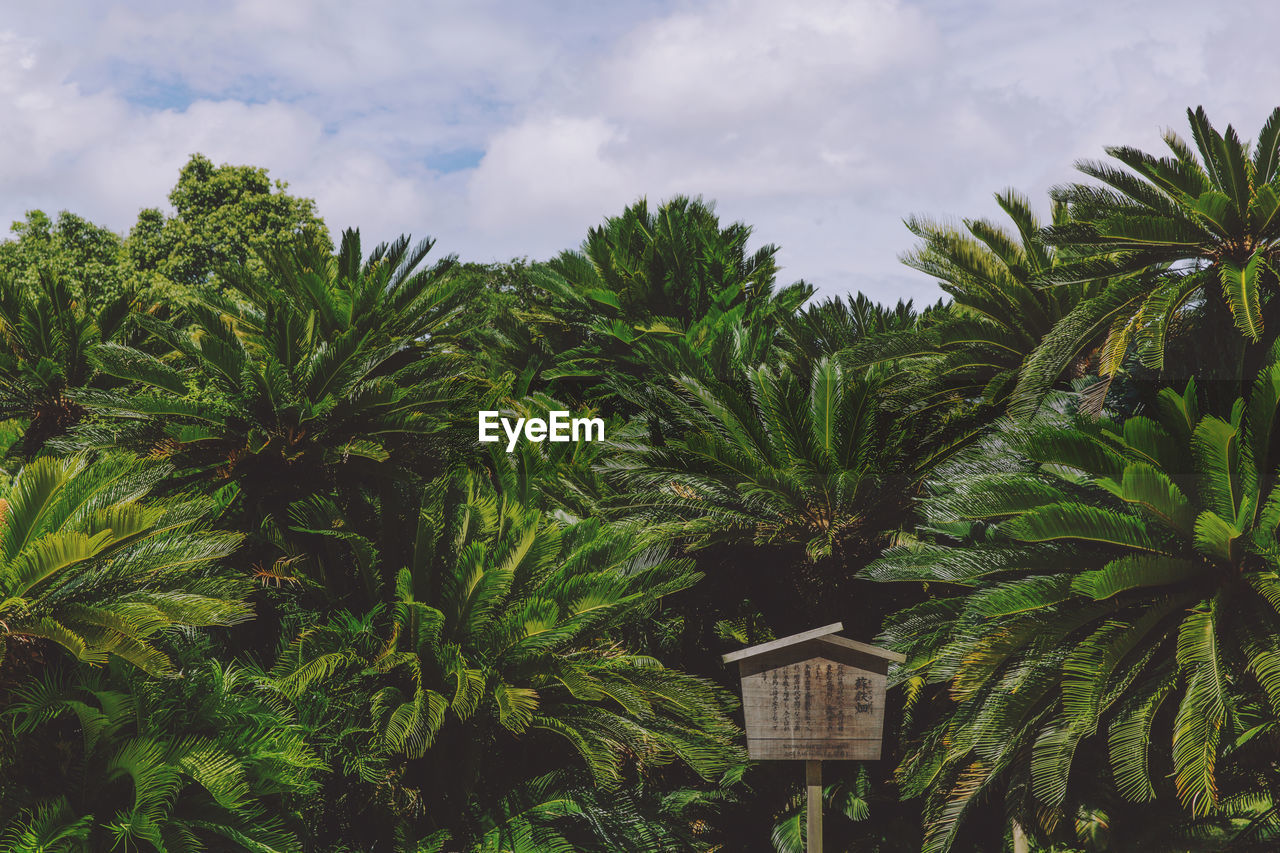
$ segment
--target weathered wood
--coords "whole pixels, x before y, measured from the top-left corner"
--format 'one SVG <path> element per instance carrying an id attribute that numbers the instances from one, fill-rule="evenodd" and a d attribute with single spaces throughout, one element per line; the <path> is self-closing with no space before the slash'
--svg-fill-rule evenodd
<path id="1" fill-rule="evenodd" d="M 904 655 L 837 635 L 838 631 L 842 630 L 842 623 L 838 622 L 823 627 L 814 629 L 728 653 L 722 656 L 722 662 L 729 663 L 744 660 L 810 641 L 819 639 L 876 657 L 882 657 L 892 661 L 905 662 L 906 658 Z"/>
<path id="2" fill-rule="evenodd" d="M 843 628 L 842 623 L 838 622 L 829 625 L 742 649 L 722 655 L 722 661 L 728 663 L 759 655 L 812 639 L 834 634 Z"/>
<path id="3" fill-rule="evenodd" d="M 884 649 L 837 635 L 830 635 L 822 638 L 825 643 L 838 645 L 848 649 L 853 650 L 876 657 L 880 657 L 893 662 L 902 663 L 906 661 L 906 655 Z"/>
<path id="4" fill-rule="evenodd" d="M 1014 819 L 1012 826 L 1013 853 L 1030 853 L 1030 842 L 1024 830 L 1018 822 Z"/>
<path id="5" fill-rule="evenodd" d="M 842 624 L 837 623 L 725 655 L 724 661 L 737 661 L 741 680 L 744 719 L 749 757 L 758 760 L 878 760 L 881 756 L 888 668 L 892 661 L 905 661 L 904 656 L 836 635 Z"/>
<path id="6" fill-rule="evenodd" d="M 821 761 L 809 759 L 806 763 L 806 801 L 807 813 L 806 836 L 806 853 L 822 853 L 823 848 L 822 807 L 823 791 L 821 773 Z"/>
<path id="7" fill-rule="evenodd" d="M 759 739 L 747 738 L 748 755 L 753 760 L 806 760 L 810 759 L 834 761 L 841 760 L 873 761 L 882 758 L 881 739 L 865 739 L 833 741 L 828 739 L 785 740 L 775 739 Z"/>
<path id="8" fill-rule="evenodd" d="M 883 674 L 887 673 L 890 661 L 882 657 L 867 654 L 861 650 L 830 642 L 830 638 L 822 638 L 739 661 L 739 673 L 744 678 L 763 671 L 821 657 L 854 668 L 863 669 Z"/>
<path id="9" fill-rule="evenodd" d="M 801 759 L 848 760 L 876 760 L 880 758 L 884 719 L 887 661 L 864 653 L 818 640 L 772 652 L 740 663 L 745 728 L 749 756 L 756 760 Z"/>

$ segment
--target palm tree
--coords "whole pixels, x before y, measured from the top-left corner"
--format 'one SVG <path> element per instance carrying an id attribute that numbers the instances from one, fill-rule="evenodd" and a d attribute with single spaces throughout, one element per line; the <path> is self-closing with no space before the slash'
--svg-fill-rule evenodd
<path id="1" fill-rule="evenodd" d="M 780 540 L 800 543 L 810 559 L 828 558 L 869 532 L 878 535 L 885 530 L 870 514 L 882 506 L 886 515 L 897 515 L 884 501 L 888 478 L 904 471 L 886 460 L 899 461 L 895 435 L 875 404 L 880 385 L 875 370 L 847 371 L 836 361 L 826 358 L 813 367 L 813 382 L 803 383 L 790 372 L 762 366 L 745 371 L 749 390 L 743 394 L 728 386 L 686 378 L 676 379 L 679 395 L 674 397 L 686 426 L 683 437 L 665 447 L 636 447 L 609 466 L 636 486 L 637 509 L 649 520 L 668 523 L 674 517 L 681 534 L 716 538 L 745 536 L 760 546 Z"/>
<path id="2" fill-rule="evenodd" d="M 103 345 L 93 351 L 102 370 L 136 385 L 130 389 L 81 395 L 76 399 L 99 415 L 102 422 L 80 431 L 71 443 L 79 447 L 120 446 L 172 460 L 184 472 L 233 483 L 241 490 L 250 517 L 283 526 L 289 505 L 300 498 L 336 488 L 348 495 L 388 480 L 398 469 L 435 465 L 429 440 L 450 424 L 440 407 L 454 398 L 450 330 L 467 290 L 450 274 L 452 258 L 419 270 L 432 243 L 426 240 L 411 248 L 407 238 L 379 247 L 362 263 L 358 232 L 347 231 L 335 257 L 321 241 L 269 257 L 267 278 L 255 277 L 246 267 L 227 271 L 227 294 L 189 308 L 189 326 L 141 317 L 139 323 L 171 351 L 160 358 L 131 347 Z M 386 464 L 395 450 L 395 465 Z"/>
<path id="3" fill-rule="evenodd" d="M 722 228 L 712 207 L 700 200 L 676 197 L 651 211 L 643 199 L 591 231 L 578 252 L 566 252 L 530 274 L 532 282 L 546 292 L 549 302 L 533 321 L 555 327 L 569 326 L 570 335 L 559 334 L 562 343 L 556 365 L 543 373 L 556 396 L 585 400 L 633 415 L 648 405 L 647 388 L 661 371 L 653 369 L 653 349 L 682 348 L 704 358 L 739 330 L 765 345 L 776 336 L 782 319 L 809 298 L 813 289 L 801 282 L 777 289 L 776 246 L 766 245 L 751 254 L 746 251 L 751 229 L 738 222 Z"/>
<path id="4" fill-rule="evenodd" d="M 643 198 L 599 227 L 591 229 L 579 252 L 564 252 L 548 266 L 560 279 L 541 283 L 571 305 L 593 306 L 593 312 L 635 323 L 668 320 L 679 326 L 708 315 L 715 307 L 726 308 L 741 302 L 766 310 L 777 299 L 793 300 L 796 294 L 809 295 L 809 287 L 799 284 L 775 291 L 777 246 L 766 245 L 749 254 L 746 249 L 752 230 L 740 222 L 722 228 L 712 205 L 677 195 L 651 212 Z"/>
<path id="5" fill-rule="evenodd" d="M 1024 428 L 1006 428 L 980 453 L 945 473 L 947 486 L 925 504 L 931 521 L 940 530 L 964 534 L 968 545 L 920 544 L 893 549 L 865 572 L 873 580 L 931 584 L 939 596 L 891 620 L 887 639 L 911 655 L 904 678 L 914 698 L 937 684 L 955 709 L 920 737 L 914 756 L 901 770 L 907 792 L 928 792 L 927 850 L 947 850 L 967 812 L 987 793 L 1004 788 L 1026 827 L 1050 828 L 1104 791 L 1113 776 L 1117 802 L 1148 803 L 1173 793 L 1190 818 L 1272 826 L 1276 813 L 1268 772 L 1275 755 L 1273 709 L 1280 706 L 1280 497 L 1275 450 L 1280 363 L 1274 360 L 1258 375 L 1248 402 L 1237 401 L 1228 420 L 1200 413 L 1194 381 L 1183 392 L 1161 391 L 1158 416 L 1074 423 L 1053 412 Z M 1140 827 L 1112 825 L 1117 838 Z"/>
<path id="6" fill-rule="evenodd" d="M 1040 289 L 1036 283 L 1070 260 L 1070 255 L 1046 243 L 1043 227 L 1027 198 L 1009 189 L 994 197 L 1013 225 L 1013 231 L 985 219 L 966 219 L 959 227 L 911 217 L 906 226 L 921 239 L 921 245 L 901 258 L 906 265 L 933 276 L 952 299 L 948 310 L 935 312 L 934 322 L 914 336 L 904 335 L 878 339 L 881 358 L 915 357 L 915 397 L 929 399 L 958 396 L 962 400 L 981 400 L 995 415 L 1005 411 L 1028 356 L 1037 349 L 1045 335 L 1078 305 L 1102 293 L 1110 283 L 1105 279 L 1096 279 Z M 1077 346 L 1064 366 L 1069 379 L 1080 375 L 1100 339 L 1075 338 Z M 1051 214 L 1055 226 L 1067 223 L 1067 205 L 1055 203 Z M 1057 375 L 1043 377 L 1050 385 L 1064 377 Z"/>
<path id="7" fill-rule="evenodd" d="M 646 440 L 645 426 L 638 420 L 614 416 L 605 420 L 604 434 L 609 442 L 520 442 L 509 453 L 503 444 L 491 444 L 484 467 L 494 487 L 503 498 L 526 508 L 551 514 L 563 521 L 573 523 L 594 518 L 602 521 L 619 520 L 619 492 L 605 475 L 604 464 L 612 452 L 611 443 L 643 444 Z M 570 405 L 543 394 L 536 394 L 508 402 L 503 416 L 547 419 L 550 412 L 567 410 Z M 594 410 L 585 409 L 575 413 L 585 417 L 595 416 Z"/>
<path id="8" fill-rule="evenodd" d="M 171 673 L 169 658 L 153 644 L 168 629 L 181 626 L 227 626 L 251 616 L 241 597 L 248 591 L 246 582 L 218 566 L 236 547 L 241 537 L 208 529 L 214 501 L 185 495 L 148 499 L 148 495 L 169 472 L 168 466 L 113 456 L 91 463 L 82 457 L 42 457 L 24 466 L 0 499 L 0 637 L 4 668 L 15 674 L 42 661 L 47 644 L 59 645 L 78 660 L 99 666 L 114 655 L 152 674 Z"/>
<path id="9" fill-rule="evenodd" d="M 82 420 L 87 411 L 75 399 L 77 390 L 94 385 L 99 378 L 89 352 L 98 344 L 127 336 L 130 304 L 124 297 L 111 300 L 98 312 L 90 311 L 86 305 L 74 298 L 64 281 L 43 273 L 37 286 L 22 286 L 11 280 L 0 281 L 0 420 L 19 419 L 26 424 L 19 449 L 23 459 L 32 459 L 49 440 L 60 437 Z"/>
<path id="10" fill-rule="evenodd" d="M 748 596 L 762 608 L 775 631 L 845 611 L 853 572 L 887 548 L 911 514 L 911 504 L 925 475 L 960 444 L 936 413 L 889 412 L 880 407 L 890 370 L 886 365 L 852 370 L 833 358 L 821 358 L 804 378 L 784 368 L 761 366 L 741 371 L 741 379 L 733 384 L 684 376 L 672 380 L 675 390 L 666 397 L 681 427 L 665 445 L 619 445 L 606 465 L 623 493 L 621 507 L 656 537 L 682 539 L 695 548 L 727 549 L 725 575 L 714 580 L 726 597 Z"/>
<path id="11" fill-rule="evenodd" d="M 809 304 L 800 310 L 780 317 L 785 330 L 785 337 L 776 355 L 793 373 L 804 374 L 824 356 L 834 356 L 846 350 L 862 347 L 871 339 L 884 343 L 909 339 L 931 325 L 945 308 L 942 300 L 917 313 L 911 300 L 899 301 L 892 307 L 880 305 L 860 292 L 847 301 L 840 295 Z"/>
<path id="12" fill-rule="evenodd" d="M 1028 366 L 1016 395 L 1020 410 L 1029 412 L 1047 387 L 1048 376 L 1067 364 L 1084 339 L 1106 332 L 1102 373 L 1113 376 L 1131 347 L 1149 368 L 1163 368 L 1168 335 L 1200 311 L 1199 322 L 1216 341 L 1233 324 L 1239 335 L 1229 346 L 1215 345 L 1213 377 L 1236 383 L 1226 400 L 1236 397 L 1250 373 L 1244 361 L 1245 344 L 1258 344 L 1257 356 L 1263 355 L 1280 328 L 1275 265 L 1280 251 L 1280 107 L 1271 113 L 1252 148 L 1229 125 L 1223 134 L 1214 129 L 1202 107 L 1187 112 L 1195 148 L 1170 130 L 1163 137 L 1173 156 L 1158 157 L 1123 145 L 1105 149 L 1128 170 L 1102 162 L 1084 161 L 1076 167 L 1102 184 L 1074 184 L 1054 189 L 1054 197 L 1070 207 L 1070 221 L 1053 225 L 1047 235 L 1048 241 L 1071 251 L 1076 258 L 1042 277 L 1047 284 L 1114 278 L 1105 294 L 1081 304 L 1054 331 Z"/>
<path id="13" fill-rule="evenodd" d="M 118 670 L 73 678 L 46 676 L 23 688 L 9 711 L 17 740 L 0 761 L 26 770 L 0 786 L 8 788 L 5 806 L 21 810 L 0 832 L 0 848 L 16 853 L 47 851 L 86 853 L 105 850 L 166 851 L 216 849 L 279 853 L 300 850 L 296 802 L 316 789 L 313 776 L 321 766 L 304 741 L 304 732 L 284 706 L 272 700 L 259 681 L 237 666 L 205 661 L 185 669 L 184 678 L 161 681 L 132 678 Z"/>
<path id="14" fill-rule="evenodd" d="M 460 843 L 483 834 L 483 818 L 519 787 L 550 772 L 567 772 L 579 783 L 610 791 L 623 784 L 625 772 L 644 772 L 676 760 L 707 780 L 716 780 L 743 763 L 725 693 L 706 682 L 666 668 L 653 658 L 628 651 L 620 631 L 639 622 L 667 595 L 688 587 L 696 578 L 688 564 L 638 546 L 630 533 L 605 529 L 595 520 L 563 525 L 500 496 L 473 475 L 430 489 L 416 530 L 403 533 L 416 542 L 409 563 L 400 569 L 391 609 L 360 619 L 344 615 L 304 631 L 279 659 L 272 673 L 280 688 L 304 707 L 314 695 L 341 696 L 353 712 L 347 719 L 326 719 L 332 751 L 370 778 L 396 777 L 398 790 L 379 806 L 407 821 L 413 838 L 444 830 Z M 424 818 L 411 803 L 432 803 Z"/>

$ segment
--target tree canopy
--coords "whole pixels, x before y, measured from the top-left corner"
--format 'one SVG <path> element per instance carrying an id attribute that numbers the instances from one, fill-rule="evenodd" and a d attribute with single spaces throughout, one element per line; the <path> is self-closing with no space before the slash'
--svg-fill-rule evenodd
<path id="1" fill-rule="evenodd" d="M 0 851 L 58 852 L 243 850 L 267 853 L 803 850 L 801 775 L 787 762 L 748 762 L 730 650 L 839 620 L 852 638 L 902 651 L 907 661 L 890 669 L 882 761 L 831 763 L 824 792 L 828 849 L 898 853 L 1268 851 L 1280 844 L 1280 324 L 1277 308 L 1280 109 L 1251 142 L 1190 110 L 1190 143 L 1170 131 L 1167 157 L 1116 145 L 1043 201 L 1001 190 L 999 221 L 914 214 L 904 222 L 919 242 L 902 260 L 945 294 L 935 305 L 828 294 L 780 278 L 776 248 L 696 195 L 631 203 L 552 258 L 478 264 L 420 235 L 369 246 L 354 227 L 336 231 L 264 169 L 190 158 L 164 208 L 147 208 L 124 236 L 71 213 L 29 212 L 0 247 Z M 540 441 L 532 425 L 559 412 L 603 425 L 603 438 Z M 478 441 L 480 411 L 526 425 L 511 445 Z"/>

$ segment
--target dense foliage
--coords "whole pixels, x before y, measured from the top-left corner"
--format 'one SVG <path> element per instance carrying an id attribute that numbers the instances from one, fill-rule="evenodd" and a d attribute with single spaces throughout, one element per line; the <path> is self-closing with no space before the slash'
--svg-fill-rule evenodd
<path id="1" fill-rule="evenodd" d="M 884 761 L 828 767 L 826 849 L 882 851 L 1263 851 L 1280 841 L 1280 109 L 1251 144 L 1190 110 L 1192 145 L 1168 132 L 1169 157 L 1110 147 L 1115 164 L 1082 161 L 1085 182 L 1055 189 L 1043 215 L 1012 189 L 996 195 L 1008 221 L 907 219 L 920 244 L 902 260 L 935 279 L 948 298 L 920 310 L 778 282 L 777 251 L 697 197 L 635 203 L 548 262 L 466 263 L 406 237 L 370 249 L 353 229 L 333 241 L 313 207 L 259 170 L 192 157 L 169 199 L 175 214 L 146 209 L 125 237 L 73 215 L 30 212 L 0 255 L 0 851 L 478 851 L 800 851 L 804 844 L 798 765 L 747 761 L 728 650 L 833 621 L 908 656 L 892 673 Z M 516 420 L 563 410 L 604 424 L 604 442 L 477 442 L 479 410 Z"/>

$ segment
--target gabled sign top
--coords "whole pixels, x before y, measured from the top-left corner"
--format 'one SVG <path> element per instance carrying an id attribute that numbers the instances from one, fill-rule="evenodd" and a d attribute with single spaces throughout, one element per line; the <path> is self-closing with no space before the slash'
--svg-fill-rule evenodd
<path id="1" fill-rule="evenodd" d="M 879 648 L 875 646 L 848 639 L 837 634 L 844 627 L 840 621 L 832 624 L 728 653 L 722 656 L 722 662 L 727 663 L 744 660 L 804 642 L 817 641 L 879 657 L 899 663 L 905 662 L 906 656 Z"/>

